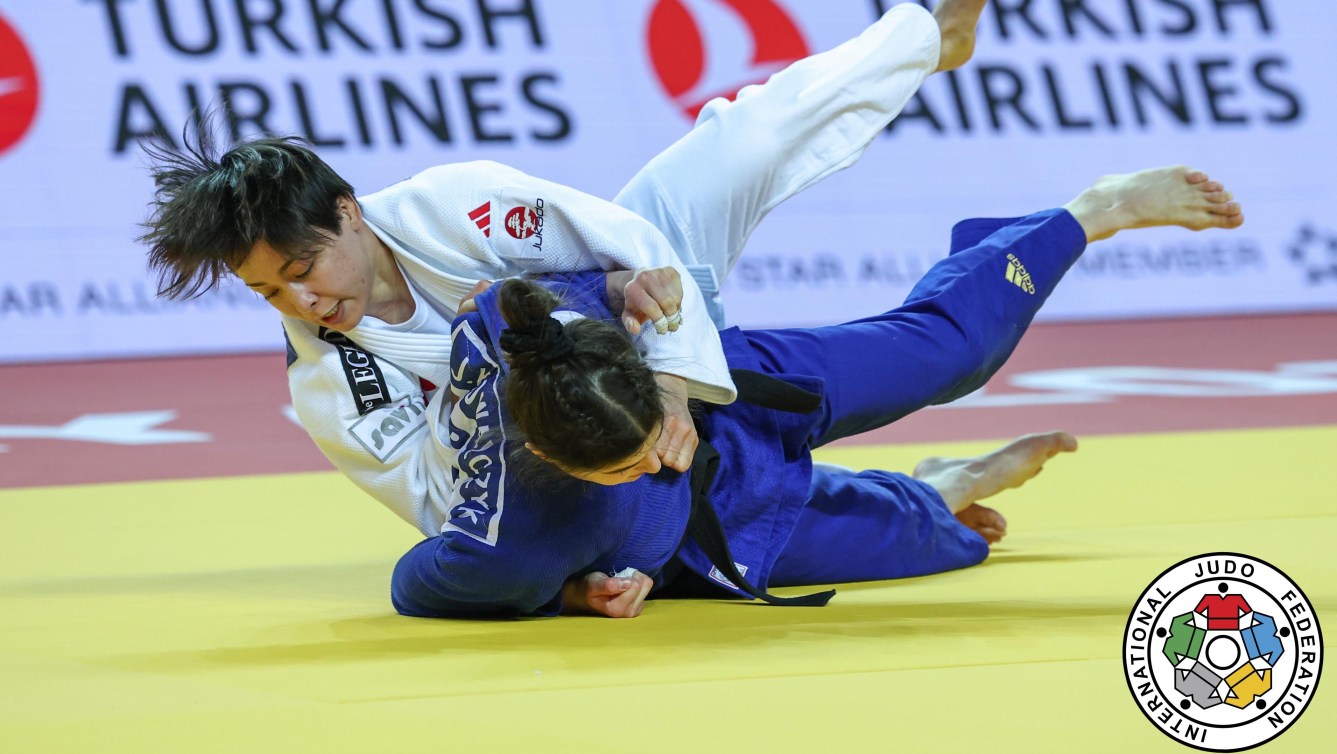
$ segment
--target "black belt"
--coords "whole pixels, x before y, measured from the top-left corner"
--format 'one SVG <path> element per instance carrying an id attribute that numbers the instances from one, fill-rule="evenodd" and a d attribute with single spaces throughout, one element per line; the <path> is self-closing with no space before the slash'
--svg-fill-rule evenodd
<path id="1" fill-rule="evenodd" d="M 719 469 L 720 453 L 703 437 L 699 420 L 697 426 L 699 442 L 690 469 L 691 509 L 686 535 L 692 538 L 720 572 L 740 590 L 768 604 L 782 606 L 825 606 L 835 594 L 835 590 L 788 598 L 773 596 L 751 584 L 738 572 L 719 518 L 709 496 L 709 490 Z M 767 408 L 798 413 L 808 413 L 821 405 L 819 395 L 761 373 L 735 369 L 730 371 L 738 390 L 738 400 Z"/>

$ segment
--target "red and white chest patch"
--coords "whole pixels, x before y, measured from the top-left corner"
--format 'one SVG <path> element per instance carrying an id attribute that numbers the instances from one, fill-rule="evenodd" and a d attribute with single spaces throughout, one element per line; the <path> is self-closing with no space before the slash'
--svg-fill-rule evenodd
<path id="1" fill-rule="evenodd" d="M 539 217 L 536 211 L 531 207 L 522 205 L 511 209 L 507 214 L 504 223 L 505 228 L 508 234 L 517 239 L 526 239 L 534 235 L 539 227 Z"/>
<path id="2" fill-rule="evenodd" d="M 524 267 L 527 260 L 544 259 L 545 221 L 545 201 L 543 197 L 536 197 L 526 191 L 504 190 L 498 192 L 486 203 L 470 213 L 470 217 L 484 232 L 492 252 L 503 260 L 512 260 Z M 489 233 L 491 225 L 499 226 L 495 235 Z"/>

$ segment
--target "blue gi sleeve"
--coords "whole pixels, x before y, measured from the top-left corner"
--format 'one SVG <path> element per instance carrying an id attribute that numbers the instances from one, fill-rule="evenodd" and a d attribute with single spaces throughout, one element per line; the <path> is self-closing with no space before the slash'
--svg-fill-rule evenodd
<path id="1" fill-rule="evenodd" d="M 450 531 L 420 542 L 399 560 L 391 580 L 392 603 L 400 614 L 419 617 L 487 617 L 554 616 L 562 610 L 561 590 L 565 580 L 585 574 L 618 542 L 626 538 L 634 519 L 619 501 L 578 484 L 571 487 L 574 494 L 556 494 L 546 486 L 531 497 L 526 487 L 512 486 L 508 489 L 505 529 L 493 543 L 459 531 Z"/>
<path id="2" fill-rule="evenodd" d="M 522 574 L 511 564 L 495 564 L 490 568 L 487 560 L 475 557 L 467 537 L 452 533 L 429 538 L 419 543 L 401 558 L 394 571 L 391 588 L 392 603 L 399 614 L 415 617 L 490 617 L 551 616 L 560 613 L 562 579 L 552 584 L 551 573 Z M 510 575 L 504 582 L 496 577 L 498 572 Z"/>

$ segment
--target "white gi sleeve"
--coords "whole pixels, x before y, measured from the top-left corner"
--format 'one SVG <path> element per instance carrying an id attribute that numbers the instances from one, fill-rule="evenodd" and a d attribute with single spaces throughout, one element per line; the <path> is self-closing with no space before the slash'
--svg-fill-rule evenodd
<path id="1" fill-rule="evenodd" d="M 670 266 L 678 269 L 684 289 L 683 322 L 678 332 L 661 335 L 648 328 L 642 336 L 646 357 L 653 369 L 687 378 L 690 396 L 715 403 L 730 403 L 737 397 L 715 328 L 707 312 L 702 293 L 669 241 L 653 224 L 625 208 L 568 187 L 539 179 L 497 163 L 481 161 L 433 167 L 393 187 L 361 199 L 365 215 L 375 231 L 401 256 L 414 259 L 403 266 L 414 281 L 453 309 L 473 281 L 517 276 L 529 272 L 564 272 Z"/>
<path id="2" fill-rule="evenodd" d="M 455 452 L 438 436 L 439 416 L 451 409 L 446 390 L 437 389 L 426 395 L 419 379 L 386 360 L 375 357 L 342 334 L 285 318 L 284 324 L 289 346 L 288 379 L 296 417 L 331 463 L 358 486 L 427 536 L 438 534 L 444 520 L 443 507 L 449 495 L 449 468 Z"/>

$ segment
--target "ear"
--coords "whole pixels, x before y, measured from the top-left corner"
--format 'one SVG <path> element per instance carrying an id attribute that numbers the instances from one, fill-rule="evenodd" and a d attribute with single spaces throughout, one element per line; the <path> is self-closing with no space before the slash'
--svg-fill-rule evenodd
<path id="1" fill-rule="evenodd" d="M 353 196 L 344 196 L 337 199 L 337 205 L 339 212 L 343 215 L 349 230 L 355 231 L 359 229 L 362 223 L 362 217 L 360 205 Z"/>
<path id="2" fill-rule="evenodd" d="M 526 449 L 540 458 L 551 463 L 547 456 L 540 451 L 530 442 L 526 440 L 525 445 Z"/>

